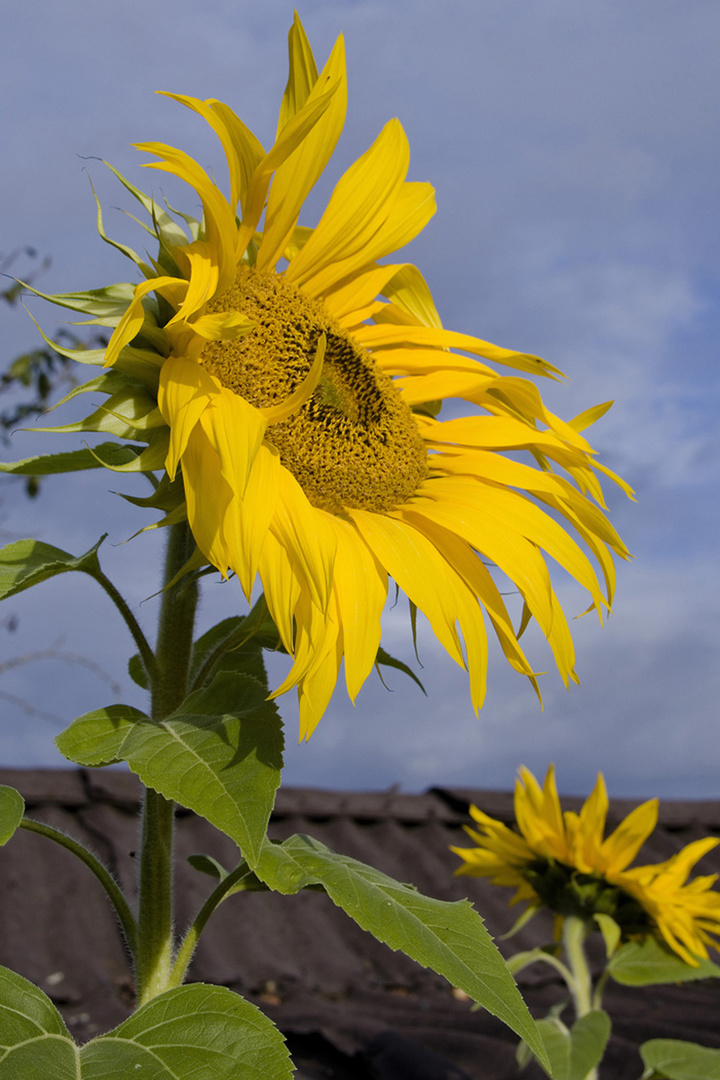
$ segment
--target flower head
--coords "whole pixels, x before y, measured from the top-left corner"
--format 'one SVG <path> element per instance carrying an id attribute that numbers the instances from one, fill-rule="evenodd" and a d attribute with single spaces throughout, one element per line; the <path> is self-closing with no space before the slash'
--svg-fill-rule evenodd
<path id="1" fill-rule="evenodd" d="M 665 863 L 628 869 L 657 823 L 658 799 L 649 800 L 631 812 L 609 836 L 604 837 L 608 802 L 603 776 L 599 772 L 595 788 L 578 813 L 562 810 L 555 785 L 554 770 L 550 765 L 542 789 L 530 771 L 522 767 L 515 788 L 516 831 L 471 805 L 470 812 L 479 829 L 465 828 L 478 847 L 451 849 L 464 860 L 455 874 L 490 878 L 493 883 L 517 888 L 511 903 L 525 900 L 534 910 L 546 906 L 558 916 L 576 915 L 590 920 L 596 915 L 610 915 L 617 923 L 624 938 L 654 934 L 689 964 L 697 966 L 697 957 L 707 958 L 707 943 L 717 947 L 709 934 L 720 935 L 720 894 L 712 889 L 718 875 L 699 877 L 687 884 L 688 874 L 699 859 L 720 842 L 713 837 L 693 842 Z"/>
<path id="2" fill-rule="evenodd" d="M 401 124 L 393 119 L 338 182 L 315 228 L 298 224 L 304 201 L 333 154 L 346 114 L 346 81 L 342 37 L 319 73 L 297 16 L 290 33 L 290 69 L 274 144 L 267 150 L 229 107 L 218 101 L 168 94 L 207 122 L 219 138 L 230 174 L 226 192 L 185 152 L 160 143 L 141 144 L 155 168 L 185 180 L 203 204 L 201 221 L 170 211 L 119 177 L 150 214 L 159 252 L 151 265 L 123 246 L 145 277 L 141 284 L 53 300 L 84 310 L 114 331 L 102 361 L 108 371 L 86 387 L 110 394 L 108 404 L 71 430 L 105 430 L 148 444 L 123 468 L 166 471 L 168 481 L 182 477 L 182 494 L 166 520 L 186 514 L 203 560 L 227 574 L 234 571 L 248 597 L 259 575 L 268 607 L 294 665 L 276 693 L 298 687 L 302 737 L 310 735 L 328 703 L 344 658 L 346 686 L 352 701 L 376 662 L 389 578 L 425 616 L 450 657 L 468 669 L 473 707 L 478 710 L 485 696 L 488 619 L 510 664 L 538 687 L 535 673 L 517 639 L 531 617 L 548 640 L 563 681 L 576 680 L 571 636 L 545 561 L 547 554 L 584 587 L 598 615 L 611 604 L 614 581 L 612 553 L 627 557 L 625 546 L 605 517 L 598 472 L 627 487 L 597 461 L 582 432 L 606 410 L 603 405 L 565 423 L 546 408 L 529 375 L 554 377 L 560 373 L 544 360 L 443 328 L 427 285 L 417 268 L 405 262 L 380 262 L 420 233 L 436 209 L 432 187 L 406 178 L 410 151 Z M 525 604 L 517 631 L 486 562 L 494 563 L 515 585 Z M 440 421 L 440 406 L 454 398 L 465 411 Z M 603 587 L 587 553 L 600 567 Z"/>

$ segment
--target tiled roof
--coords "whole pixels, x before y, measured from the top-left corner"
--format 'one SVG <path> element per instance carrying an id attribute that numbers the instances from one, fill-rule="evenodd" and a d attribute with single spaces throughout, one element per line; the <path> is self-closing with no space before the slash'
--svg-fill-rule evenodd
<path id="1" fill-rule="evenodd" d="M 499 1080 L 516 1076 L 514 1034 L 485 1012 L 473 1012 L 469 1002 L 442 979 L 375 941 L 319 892 L 305 892 L 293 897 L 247 893 L 232 897 L 211 917 L 191 970 L 191 979 L 225 984 L 265 1009 L 287 1036 L 301 1080 L 464 1080 Z M 22 831 L 0 853 L 0 962 L 38 983 L 58 1005 L 79 1042 L 112 1027 L 128 1015 L 133 987 L 109 906 L 90 873 L 70 855 L 37 835 Z M 516 915 L 508 907 L 509 892 L 476 879 L 452 876 L 458 861 L 447 847 L 463 843 L 469 801 L 508 823 L 512 820 L 512 796 L 501 792 L 433 789 L 422 795 L 281 789 L 270 829 L 274 837 L 307 832 L 335 850 L 360 859 L 441 899 L 471 898 L 495 936 L 507 931 Z M 20 789 L 31 814 L 72 834 L 102 855 L 125 886 L 132 889 L 139 788 L 131 774 L 107 770 L 4 770 L 0 781 Z M 712 982 L 632 990 L 611 984 L 605 998 L 615 1028 L 603 1075 L 608 1080 L 635 1080 L 643 1070 L 635 1047 L 649 1037 L 677 1037 L 720 1047 L 719 988 Z M 207 894 L 210 880 L 187 865 L 184 856 L 204 851 L 230 867 L 237 861 L 235 845 L 188 811 L 178 812 L 177 848 L 180 855 L 177 894 L 179 922 L 188 921 Z M 667 802 L 661 806 L 660 824 L 643 853 L 647 861 L 661 861 L 698 836 L 720 833 L 720 802 Z M 546 967 L 532 967 L 519 977 L 533 1014 L 542 1016 L 562 995 L 562 987 Z M 508 952 L 537 945 L 549 937 L 548 923 L 537 917 L 512 940 Z M 635 803 L 617 800 L 612 807 L 611 822 L 625 815 Z M 702 864 L 703 872 L 720 871 L 720 855 L 713 851 Z M 542 1075 L 531 1066 L 526 1080 Z M 580 800 L 562 800 L 571 809 Z"/>

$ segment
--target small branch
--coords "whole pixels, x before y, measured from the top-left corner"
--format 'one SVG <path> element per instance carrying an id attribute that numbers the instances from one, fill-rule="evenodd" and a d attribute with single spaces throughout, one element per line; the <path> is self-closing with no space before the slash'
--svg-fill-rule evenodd
<path id="1" fill-rule="evenodd" d="M 102 587 L 115 605 L 125 622 L 135 642 L 148 675 L 151 680 L 155 677 L 157 666 L 156 658 L 140 626 L 124 598 L 110 580 L 98 567 L 91 575 Z"/>
<path id="2" fill-rule="evenodd" d="M 64 847 L 78 857 L 91 871 L 103 887 L 114 908 L 124 934 L 130 953 L 134 957 L 136 946 L 136 923 L 129 905 L 120 887 L 103 863 L 79 842 L 57 829 L 39 821 L 25 817 L 20 824 L 21 828 L 40 834 Z"/>
<path id="3" fill-rule="evenodd" d="M 232 889 L 239 889 L 239 884 L 244 877 L 250 876 L 252 872 L 244 860 L 218 884 L 202 906 L 186 933 L 179 950 L 171 971 L 169 986 L 176 987 L 182 984 L 201 934 L 210 917 Z"/>
<path id="4" fill-rule="evenodd" d="M 536 962 L 543 962 L 554 968 L 561 975 L 571 994 L 575 993 L 575 980 L 571 971 L 558 957 L 539 949 L 528 953 L 520 953 L 506 961 L 508 968 L 513 975 Z"/>

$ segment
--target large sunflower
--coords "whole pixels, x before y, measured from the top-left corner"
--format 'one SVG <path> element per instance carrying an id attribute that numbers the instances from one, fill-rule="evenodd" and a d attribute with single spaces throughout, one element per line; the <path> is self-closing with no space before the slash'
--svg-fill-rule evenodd
<path id="1" fill-rule="evenodd" d="M 516 831 L 472 805 L 469 812 L 480 829 L 465 828 L 478 846 L 470 849 L 452 848 L 464 861 L 455 874 L 490 878 L 493 883 L 518 889 L 510 902 L 527 901 L 531 909 L 548 908 L 561 918 L 575 914 L 589 920 L 596 914 L 613 916 L 625 938 L 652 934 L 663 941 L 687 963 L 697 967 L 698 957 L 707 958 L 707 944 L 719 948 L 710 935 L 720 936 L 720 894 L 712 889 L 718 875 L 699 877 L 688 884 L 686 879 L 699 859 L 720 842 L 713 837 L 693 842 L 665 863 L 628 868 L 656 826 L 658 813 L 658 799 L 649 800 L 633 810 L 607 838 L 604 834 L 609 801 L 602 773 L 579 813 L 561 810 L 552 765 L 548 770 L 542 789 L 530 771 L 522 767 L 515 788 Z"/>
<path id="2" fill-rule="evenodd" d="M 511 665 L 538 686 L 487 562 L 493 563 L 514 583 L 524 602 L 521 627 L 534 617 L 549 643 L 564 683 L 575 677 L 572 639 L 544 558 L 547 553 L 586 589 L 598 614 L 611 602 L 614 578 L 611 550 L 625 558 L 627 550 L 597 504 L 604 506 L 597 472 L 608 474 L 580 432 L 606 411 L 603 405 L 567 423 L 547 411 L 534 384 L 516 374 L 500 374 L 483 360 L 531 375 L 555 376 L 558 371 L 542 360 L 443 328 L 427 285 L 414 265 L 378 262 L 418 235 L 434 212 L 434 191 L 428 183 L 408 182 L 409 146 L 399 121 L 390 120 L 371 147 L 341 176 L 315 229 L 297 225 L 303 202 L 333 153 L 345 119 L 346 83 L 342 38 L 319 74 L 298 17 L 289 34 L 290 70 L 274 145 L 267 151 L 230 108 L 218 101 L 168 95 L 203 117 L 220 139 L 229 170 L 229 198 L 188 154 L 161 143 L 139 145 L 158 159 L 149 164 L 190 184 L 203 204 L 201 221 L 166 209 L 119 177 L 150 213 L 160 252 L 150 265 L 122 245 L 147 278 L 130 293 L 122 286 L 85 306 L 94 319 L 114 328 L 103 362 L 114 370 L 87 385 L 111 394 L 109 403 L 82 424 L 149 442 L 132 469 L 165 468 L 170 479 L 182 475 L 186 515 L 203 558 L 226 575 L 233 570 L 248 597 L 258 576 L 284 646 L 295 662 L 276 694 L 298 686 L 302 738 L 311 734 L 328 703 L 344 657 L 347 689 L 352 700 L 376 662 L 389 577 L 425 615 L 447 652 L 468 671 L 475 710 L 484 700 L 487 662 L 486 614 Z M 438 420 L 440 405 L 452 397 L 464 403 L 464 414 Z M 604 591 L 588 557 L 565 528 L 573 529 L 600 565 Z"/>

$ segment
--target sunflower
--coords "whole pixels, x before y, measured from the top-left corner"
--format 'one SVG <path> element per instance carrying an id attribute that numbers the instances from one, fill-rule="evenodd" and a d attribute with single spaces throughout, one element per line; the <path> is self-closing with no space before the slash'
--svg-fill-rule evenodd
<path id="1" fill-rule="evenodd" d="M 687 884 L 689 873 L 700 858 L 720 842 L 713 837 L 693 842 L 665 863 L 628 868 L 657 824 L 658 799 L 649 800 L 633 810 L 607 838 L 604 834 L 609 801 L 602 773 L 580 812 L 562 811 L 555 784 L 554 769 L 550 765 L 542 789 L 530 771 L 521 767 L 515 790 L 516 831 L 471 805 L 470 813 L 480 829 L 464 828 L 478 846 L 472 849 L 452 848 L 464 861 L 455 874 L 490 878 L 494 884 L 517 888 L 511 904 L 526 900 L 531 911 L 547 906 L 560 920 L 571 914 L 591 921 L 595 915 L 610 915 L 616 921 L 624 938 L 654 935 L 690 965 L 697 966 L 698 957 L 707 958 L 707 943 L 717 947 L 710 934 L 720 935 L 720 894 L 712 889 L 718 875 L 699 877 Z"/>
<path id="2" fill-rule="evenodd" d="M 203 204 L 201 221 L 161 205 L 115 173 L 148 212 L 159 251 L 150 264 L 116 243 L 141 268 L 143 283 L 53 300 L 86 311 L 113 332 L 102 361 L 109 371 L 84 387 L 111 395 L 105 407 L 69 430 L 108 430 L 148 444 L 122 468 L 167 471 L 161 490 L 181 476 L 183 496 L 165 520 L 186 515 L 202 559 L 226 576 L 233 571 L 248 598 L 258 577 L 292 667 L 275 694 L 298 687 L 301 737 L 309 737 L 328 704 L 344 657 L 346 686 L 352 701 L 376 662 L 389 579 L 409 598 L 413 615 L 420 609 L 450 656 L 467 670 L 475 712 L 485 699 L 488 619 L 510 664 L 538 689 L 536 676 L 517 639 L 532 618 L 547 639 L 564 682 L 575 681 L 573 642 L 544 557 L 549 555 L 589 593 L 590 607 L 601 615 L 613 599 L 613 553 L 627 558 L 627 550 L 606 517 L 598 473 L 628 487 L 597 460 L 582 432 L 608 408 L 601 405 L 566 423 L 547 409 L 529 375 L 557 377 L 559 371 L 540 359 L 443 328 L 427 284 L 414 265 L 380 261 L 417 236 L 435 211 L 432 186 L 406 180 L 410 151 L 401 124 L 391 119 L 371 146 L 341 177 L 314 229 L 297 224 L 303 203 L 334 151 L 346 112 L 346 78 L 342 37 L 319 73 L 298 17 L 289 33 L 290 70 L 274 143 L 268 152 L 227 104 L 175 94 L 167 95 L 205 119 L 221 141 L 230 176 L 227 196 L 192 157 L 163 143 L 138 144 L 156 159 L 148 165 L 186 181 Z M 524 601 L 516 631 L 487 562 L 511 580 Z M 437 415 L 449 398 L 463 407 L 443 421 Z"/>

